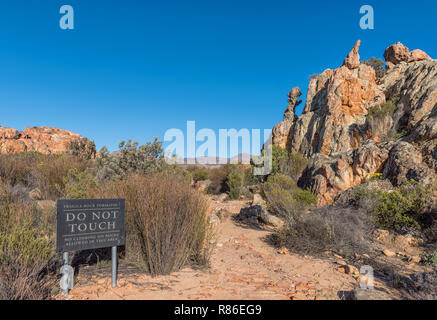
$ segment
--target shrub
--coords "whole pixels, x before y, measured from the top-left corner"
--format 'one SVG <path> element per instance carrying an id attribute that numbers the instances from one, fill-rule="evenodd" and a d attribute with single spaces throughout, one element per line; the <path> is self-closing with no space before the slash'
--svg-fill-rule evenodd
<path id="1" fill-rule="evenodd" d="M 161 171 L 165 165 L 162 144 L 155 136 L 153 143 L 148 142 L 144 145 L 139 146 L 138 142 L 132 142 L 130 139 L 128 142 L 122 141 L 119 145 L 120 150 L 117 152 L 110 155 L 105 147 L 100 152 L 100 156 L 97 160 L 97 180 L 100 182 L 109 179 L 124 179 L 131 174 L 146 174 Z"/>
<path id="2" fill-rule="evenodd" d="M 382 104 L 377 106 L 375 106 L 369 109 L 368 116 L 369 119 L 381 119 L 387 116 L 392 117 L 397 108 L 397 106 L 393 103 L 394 102 L 389 100 Z"/>
<path id="3" fill-rule="evenodd" d="M 207 180 L 209 179 L 210 173 L 208 169 L 203 167 L 188 167 L 187 170 L 192 173 L 191 174 L 194 181 L 195 182 Z"/>
<path id="4" fill-rule="evenodd" d="M 365 186 L 358 186 L 347 191 L 346 197 L 340 201 L 335 201 L 345 206 L 351 206 L 355 208 L 359 208 L 364 209 L 369 213 L 373 211 L 376 204 L 384 191 L 375 187 L 374 188 Z"/>
<path id="5" fill-rule="evenodd" d="M 69 150 L 68 152 L 73 155 L 82 158 L 86 160 L 94 159 L 96 156 L 96 147 L 94 142 L 85 138 L 79 138 L 81 139 L 77 139 L 70 142 Z"/>
<path id="6" fill-rule="evenodd" d="M 283 173 L 288 175 L 294 179 L 296 181 L 297 181 L 303 170 L 306 166 L 308 162 L 308 161 L 302 154 L 294 152 L 293 152 L 289 154 L 289 159 L 285 169 L 283 169 Z"/>
<path id="7" fill-rule="evenodd" d="M 191 184 L 193 180 L 193 178 L 192 173 L 188 170 L 181 167 L 175 164 L 163 164 L 163 169 L 161 173 L 165 175 L 169 175 L 174 176 L 187 183 L 187 184 Z"/>
<path id="8" fill-rule="evenodd" d="M 384 75 L 385 74 L 384 69 L 384 64 L 383 60 L 373 57 L 368 60 L 363 61 L 363 63 L 367 65 L 372 67 L 375 71 L 376 76 L 377 80 L 381 79 Z"/>
<path id="9" fill-rule="evenodd" d="M 89 194 L 91 193 L 93 189 L 98 187 L 98 183 L 92 177 L 89 172 L 85 171 L 79 172 L 76 168 L 71 169 L 66 177 L 64 177 L 64 184 L 65 186 L 63 194 L 63 198 L 72 199 L 89 198 Z"/>
<path id="10" fill-rule="evenodd" d="M 285 149 L 278 146 L 272 146 L 272 169 L 271 174 L 280 173 L 292 177 L 296 182 L 307 164 L 307 159 L 302 155 L 298 153 L 294 152 L 290 153 Z"/>
<path id="11" fill-rule="evenodd" d="M 421 261 L 423 264 L 431 266 L 435 269 L 437 269 L 437 253 L 434 253 L 430 254 L 426 254 L 422 255 L 421 260 Z"/>
<path id="12" fill-rule="evenodd" d="M 53 286 L 53 278 L 47 277 L 47 269 L 50 261 L 54 255 L 53 244 L 43 236 L 36 234 L 35 230 L 24 227 L 17 227 L 7 232 L 0 232 L 0 300 L 46 299 L 50 294 L 51 287 Z"/>
<path id="13" fill-rule="evenodd" d="M 266 199 L 269 210 L 273 213 L 280 216 L 295 219 L 298 217 L 299 211 L 309 206 L 317 204 L 317 197 L 309 191 L 300 189 L 292 178 L 279 173 L 278 174 L 270 175 L 267 180 L 263 185 L 263 192 Z"/>
<path id="14" fill-rule="evenodd" d="M 281 166 L 288 161 L 289 157 L 289 154 L 287 150 L 282 148 L 278 146 L 272 146 L 272 169 L 271 174 L 279 173 L 283 172 L 281 170 Z"/>
<path id="15" fill-rule="evenodd" d="M 226 165 L 221 167 L 211 169 L 209 178 L 211 182 L 208 188 L 208 193 L 213 194 L 219 194 L 227 191 L 228 187 L 226 183 L 228 172 Z"/>
<path id="16" fill-rule="evenodd" d="M 369 249 L 370 241 L 369 236 L 374 228 L 369 214 L 364 210 L 357 210 L 348 208 L 330 207 L 324 207 L 316 209 L 305 215 L 300 216 L 294 220 L 287 220 L 284 226 L 271 238 L 276 246 L 286 246 L 290 251 L 302 254 L 309 254 L 316 255 L 327 250 L 331 250 L 348 255 L 357 252 L 365 252 Z"/>
<path id="17" fill-rule="evenodd" d="M 317 197 L 309 190 L 307 190 L 297 189 L 293 196 L 297 203 L 305 207 L 309 207 L 317 205 L 318 201 Z"/>
<path id="18" fill-rule="evenodd" d="M 241 188 L 243 187 L 244 181 L 244 172 L 240 166 L 238 165 L 229 165 L 228 169 L 229 171 L 227 178 L 226 183 L 229 189 L 229 197 L 232 199 L 238 199 L 240 196 Z"/>
<path id="19" fill-rule="evenodd" d="M 382 192 L 373 210 L 373 214 L 379 227 L 386 229 L 392 229 L 396 230 L 403 229 L 419 229 L 424 225 L 421 225 L 421 221 L 423 221 L 425 212 L 427 207 L 432 204 L 435 193 L 437 190 L 435 184 L 429 184 L 425 185 L 414 181 L 407 181 L 395 190 L 391 192 Z"/>
<path id="20" fill-rule="evenodd" d="M 27 153 L 0 155 L 0 178 L 3 183 L 12 187 L 20 185 L 24 187 L 28 191 L 35 188 L 39 189 L 43 198 L 54 200 L 61 196 L 64 186 L 64 182 L 63 178 L 68 175 L 69 170 L 74 168 L 81 172 L 87 168 L 92 167 L 92 163 L 75 156 L 66 154 L 54 155 L 45 155 L 33 152 Z"/>
<path id="21" fill-rule="evenodd" d="M 29 228 L 32 228 L 49 237 L 54 234 L 55 228 L 56 215 L 55 212 L 40 212 L 34 203 L 19 199 L 14 199 L 12 195 L 8 191 L 2 190 L 0 196 L 0 232 L 9 233 L 15 226 L 25 226 Z"/>
<path id="22" fill-rule="evenodd" d="M 13 199 L 12 195 L 3 188 L 0 193 L 0 299 L 44 299 L 49 297 L 54 277 L 48 273 L 48 268 L 51 264 L 54 253 L 55 212 L 39 212 L 35 206 L 21 199 Z"/>
<path id="23" fill-rule="evenodd" d="M 127 245 L 126 250 L 127 258 L 139 261 L 141 266 L 152 275 L 165 274 L 177 271 L 191 261 L 207 263 L 209 259 L 209 251 L 208 242 L 211 230 L 207 218 L 207 201 L 201 194 L 189 187 L 187 182 L 174 175 L 157 173 L 146 176 L 131 176 L 127 179 L 109 182 L 99 188 L 97 195 L 104 197 L 124 197 L 126 201 Z"/>
<path id="24" fill-rule="evenodd" d="M 342 199 L 343 205 L 347 205 L 364 209 L 372 215 L 377 226 L 384 229 L 404 231 L 409 230 L 420 229 L 432 224 L 432 218 L 427 213 L 429 207 L 433 202 L 433 198 L 437 189 L 435 183 L 428 184 L 424 184 L 413 181 L 407 181 L 396 189 L 387 191 L 382 189 L 360 186 L 354 188 L 348 192 L 346 200 Z"/>
<path id="25" fill-rule="evenodd" d="M 258 185 L 261 181 L 261 177 L 259 176 L 255 176 L 253 173 L 253 167 L 251 166 L 244 169 L 244 186 L 251 186 Z"/>
<path id="26" fill-rule="evenodd" d="M 368 179 L 368 181 L 375 181 L 382 180 L 382 173 L 370 173 Z"/>

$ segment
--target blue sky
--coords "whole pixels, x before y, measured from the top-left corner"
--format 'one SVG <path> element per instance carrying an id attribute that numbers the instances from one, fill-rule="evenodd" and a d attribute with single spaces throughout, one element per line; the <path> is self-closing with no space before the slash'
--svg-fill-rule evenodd
<path id="1" fill-rule="evenodd" d="M 357 39 L 363 40 L 360 51 L 362 60 L 375 56 L 381 58 L 385 48 L 399 40 L 411 49 L 420 48 L 433 57 L 437 57 L 436 21 L 437 1 L 431 1 L 261 1 L 210 0 L 194 1 L 119 1 L 95 0 L 31 1 L 1 0 L 0 5 L 0 91 L 1 125 L 21 129 L 27 126 L 53 126 L 74 131 L 95 140 L 98 148 L 105 146 L 114 151 L 121 140 L 131 138 L 143 143 L 157 136 L 161 139 L 168 128 L 179 128 L 185 131 L 186 120 L 195 120 L 197 129 L 242 128 L 270 128 L 281 120 L 283 112 L 287 105 L 287 93 L 293 86 L 300 86 L 305 97 L 310 74 L 321 72 L 325 69 L 339 67 Z M 360 30 L 359 25 L 359 8 L 365 4 L 373 5 L 375 12 L 375 30 Z M 59 8 L 64 4 L 72 5 L 75 11 L 75 30 L 61 30 L 59 26 Z"/>

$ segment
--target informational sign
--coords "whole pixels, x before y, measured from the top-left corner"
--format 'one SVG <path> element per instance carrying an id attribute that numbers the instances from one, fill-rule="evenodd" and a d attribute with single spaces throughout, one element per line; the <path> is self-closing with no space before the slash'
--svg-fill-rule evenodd
<path id="1" fill-rule="evenodd" d="M 120 246 L 125 244 L 125 199 L 63 199 L 57 201 L 57 252 L 63 252 Z"/>

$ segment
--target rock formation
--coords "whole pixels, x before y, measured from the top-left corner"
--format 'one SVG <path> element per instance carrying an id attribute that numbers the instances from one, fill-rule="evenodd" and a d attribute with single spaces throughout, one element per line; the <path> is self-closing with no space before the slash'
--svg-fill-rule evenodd
<path id="1" fill-rule="evenodd" d="M 321 204 L 331 204 L 337 195 L 351 187 L 365 182 L 371 173 L 379 172 L 395 186 L 409 178 L 424 181 L 437 178 L 437 62 L 420 50 L 411 51 L 399 42 L 387 48 L 384 55 L 388 69 L 382 79 L 377 82 L 374 69 L 370 66 L 359 63 L 359 40 L 339 68 L 334 70 L 328 69 L 310 81 L 305 106 L 301 116 L 297 117 L 293 111 L 300 93 L 299 88 L 294 88 L 290 94 L 289 106 L 284 114 L 284 120 L 273 129 L 272 143 L 293 152 L 298 152 L 309 158 L 309 164 L 299 180 L 300 187 L 309 188 L 318 196 Z M 370 126 L 368 114 L 370 109 L 394 98 L 399 97 L 394 114 Z M 390 137 L 396 130 L 399 137 Z"/>
<path id="2" fill-rule="evenodd" d="M 359 49 L 361 42 L 362 41 L 358 40 L 351 51 L 345 59 L 343 63 L 343 65 L 347 67 L 349 69 L 355 69 L 359 67 L 360 66 L 360 62 Z"/>
<path id="3" fill-rule="evenodd" d="M 432 60 L 425 52 L 419 49 L 414 50 L 410 52 L 408 48 L 401 43 L 399 42 L 392 45 L 387 48 L 384 53 L 384 59 L 385 57 L 387 67 L 390 68 L 402 62 L 410 63 L 411 62 L 426 60 Z"/>
<path id="4" fill-rule="evenodd" d="M 281 146 L 282 148 L 286 148 L 289 134 L 292 126 L 297 119 L 295 112 L 295 108 L 303 101 L 297 99 L 301 96 L 301 92 L 299 88 L 295 87 L 289 92 L 288 97 L 289 97 L 288 102 L 288 106 L 284 113 L 284 120 L 277 125 L 273 128 L 272 143 L 275 145 Z"/>
<path id="5" fill-rule="evenodd" d="M 16 153 L 28 151 L 33 151 L 45 154 L 58 154 L 66 152 L 69 148 L 71 142 L 82 138 L 80 135 L 73 132 L 51 127 L 28 127 L 23 131 L 19 131 L 15 129 L 3 127 L 0 127 L 0 153 Z"/>

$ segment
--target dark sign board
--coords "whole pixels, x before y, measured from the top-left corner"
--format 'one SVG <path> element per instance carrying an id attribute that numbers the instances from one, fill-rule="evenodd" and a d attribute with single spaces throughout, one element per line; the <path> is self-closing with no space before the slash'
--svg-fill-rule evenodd
<path id="1" fill-rule="evenodd" d="M 125 199 L 65 199 L 57 201 L 57 251 L 62 252 L 120 246 L 125 244 Z"/>

